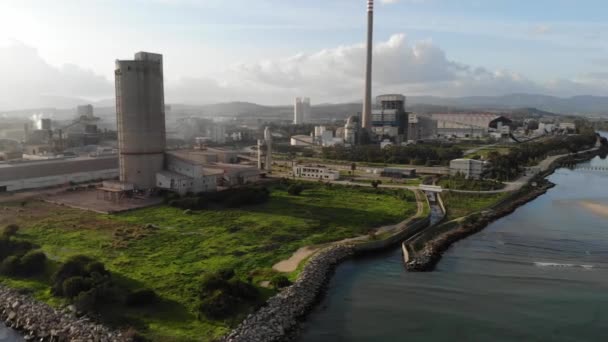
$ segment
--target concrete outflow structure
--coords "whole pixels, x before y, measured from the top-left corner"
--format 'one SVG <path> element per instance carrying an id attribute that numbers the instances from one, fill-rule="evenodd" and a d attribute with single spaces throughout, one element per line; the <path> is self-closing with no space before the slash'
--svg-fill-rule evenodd
<path id="1" fill-rule="evenodd" d="M 365 87 L 365 91 L 363 103 L 362 119 L 361 126 L 365 129 L 371 129 L 372 91 L 372 62 L 373 40 L 373 15 L 374 11 L 373 6 L 373 0 L 367 0 L 367 32 L 366 55 Z"/>
<path id="2" fill-rule="evenodd" d="M 270 172 L 272 171 L 272 136 L 270 128 L 266 127 L 264 131 L 264 139 L 258 140 L 258 170 L 264 170 Z"/>
<path id="3" fill-rule="evenodd" d="M 116 92 L 116 103 L 118 134 L 120 175 L 120 182 L 133 184 L 136 188 L 142 190 L 154 188 L 156 184 L 156 174 L 163 171 L 166 145 L 165 112 L 163 74 L 163 62 L 162 55 L 144 52 L 135 53 L 135 60 L 117 60 L 115 72 Z"/>

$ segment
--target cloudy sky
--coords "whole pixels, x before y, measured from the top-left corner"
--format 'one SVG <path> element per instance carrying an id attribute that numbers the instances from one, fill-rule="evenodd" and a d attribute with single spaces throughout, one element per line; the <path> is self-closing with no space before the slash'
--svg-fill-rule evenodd
<path id="1" fill-rule="evenodd" d="M 366 0 L 0 0 L 0 108 L 19 108 L 43 104 L 47 97 L 76 97 L 94 100 L 112 98 L 114 59 L 131 59 L 134 52 L 141 50 L 162 53 L 165 57 L 167 102 L 204 103 L 239 100 L 270 104 L 288 104 L 296 96 L 310 96 L 315 103 L 360 100 L 362 88 Z M 460 96 L 465 95 L 497 95 L 516 92 L 527 92 L 563 96 L 585 94 L 608 95 L 608 2 L 600 0 L 376 0 L 374 92 L 399 92 L 408 95 Z"/>

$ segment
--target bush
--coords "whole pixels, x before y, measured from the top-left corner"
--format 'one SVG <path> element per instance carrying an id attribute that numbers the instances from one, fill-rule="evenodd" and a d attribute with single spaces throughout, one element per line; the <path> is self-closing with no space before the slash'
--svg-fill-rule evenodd
<path id="1" fill-rule="evenodd" d="M 15 240 L 3 238 L 0 241 L 0 261 L 7 257 L 12 255 L 20 257 L 35 247 L 31 242 Z"/>
<path id="2" fill-rule="evenodd" d="M 20 267 L 20 262 L 19 257 L 12 255 L 4 259 L 0 265 L 0 273 L 4 275 L 17 275 L 19 271 Z"/>
<path id="3" fill-rule="evenodd" d="M 283 275 L 276 275 L 271 279 L 270 284 L 276 289 L 278 289 L 287 287 L 291 285 L 291 283 L 287 277 Z"/>
<path id="4" fill-rule="evenodd" d="M 199 307 L 200 312 L 210 318 L 215 319 L 220 319 L 225 318 L 231 315 L 236 311 L 236 307 L 238 304 L 237 300 L 232 296 L 224 291 L 220 290 L 217 290 L 201 300 Z"/>
<path id="5" fill-rule="evenodd" d="M 20 272 L 25 275 L 33 275 L 41 273 L 45 270 L 47 259 L 46 255 L 40 251 L 30 251 L 24 255 L 21 259 L 21 268 Z"/>
<path id="6" fill-rule="evenodd" d="M 64 297 L 70 298 L 74 298 L 78 296 L 82 292 L 87 291 L 91 289 L 91 282 L 83 277 L 77 276 L 66 279 L 62 284 L 62 292 Z"/>
<path id="7" fill-rule="evenodd" d="M 208 317 L 214 319 L 220 319 L 225 318 L 237 312 L 239 303 L 246 301 L 257 301 L 260 296 L 256 287 L 250 284 L 234 278 L 234 271 L 231 269 L 226 269 L 217 272 L 205 274 L 202 279 L 199 295 L 199 312 Z"/>
<path id="8" fill-rule="evenodd" d="M 16 225 L 14 224 L 10 224 L 5 227 L 2 232 L 2 237 L 5 238 L 9 238 L 15 236 L 18 232 L 20 228 Z"/>
<path id="9" fill-rule="evenodd" d="M 300 184 L 293 184 L 289 186 L 287 190 L 288 194 L 292 195 L 293 196 L 298 196 L 302 193 L 304 189 L 302 185 Z"/>
<path id="10" fill-rule="evenodd" d="M 143 306 L 155 303 L 158 299 L 157 294 L 153 290 L 149 289 L 141 289 L 132 292 L 128 294 L 125 301 L 128 306 Z"/>
<path id="11" fill-rule="evenodd" d="M 81 292 L 74 298 L 73 303 L 77 310 L 81 312 L 89 312 L 94 311 L 97 303 L 97 293 L 96 289 L 91 289 L 86 291 Z"/>

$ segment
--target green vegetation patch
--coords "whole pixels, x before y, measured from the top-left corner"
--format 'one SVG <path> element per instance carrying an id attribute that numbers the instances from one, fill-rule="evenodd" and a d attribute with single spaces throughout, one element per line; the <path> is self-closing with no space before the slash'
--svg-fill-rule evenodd
<path id="1" fill-rule="evenodd" d="M 447 192 L 441 195 L 447 210 L 446 220 L 449 221 L 469 215 L 473 213 L 487 209 L 500 202 L 509 196 L 509 193 L 487 194 L 472 194 Z"/>
<path id="2" fill-rule="evenodd" d="M 213 295 L 209 301 L 220 310 L 236 296 L 235 287 L 209 290 L 201 297 L 201 281 L 204 276 L 227 269 L 235 270 L 234 278 L 229 281 L 240 289 L 247 288 L 239 282 L 256 284 L 262 300 L 272 295 L 275 290 L 258 287 L 259 283 L 264 280 L 282 285 L 285 281 L 278 282 L 271 268 L 277 262 L 287 258 L 300 247 L 328 242 L 366 234 L 373 228 L 401 221 L 417 213 L 414 193 L 403 190 L 382 190 L 309 183 L 298 196 L 287 194 L 288 184 L 271 187 L 269 201 L 257 205 L 234 208 L 194 211 L 165 206 L 149 208 L 113 216 L 96 214 L 37 202 L 28 204 L 24 209 L 12 208 L 6 221 L 22 226 L 16 238 L 38 245 L 51 261 L 62 262 L 75 255 L 85 255 L 103 263 L 112 276 L 116 285 L 130 290 L 151 289 L 158 297 L 158 302 L 146 307 L 123 307 L 103 312 L 103 317 L 111 323 L 133 326 L 154 341 L 210 341 L 225 334 L 259 303 L 258 299 L 249 302 L 228 315 L 201 314 L 201 299 Z M 55 304 L 61 302 L 50 296 L 50 284 L 44 280 L 3 278 L 7 285 L 31 289 L 36 297 Z M 295 279 L 295 275 L 289 274 L 289 280 Z"/>

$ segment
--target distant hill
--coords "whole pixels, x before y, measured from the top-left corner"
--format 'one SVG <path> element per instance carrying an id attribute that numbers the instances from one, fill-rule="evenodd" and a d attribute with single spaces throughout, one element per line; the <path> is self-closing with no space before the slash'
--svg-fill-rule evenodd
<path id="1" fill-rule="evenodd" d="M 590 96 L 577 96 L 565 98 L 544 95 L 528 94 L 510 94 L 502 96 L 476 96 L 470 97 L 448 98 L 425 96 L 416 96 L 408 97 L 408 102 L 412 105 L 421 104 L 448 107 L 453 107 L 477 109 L 506 109 L 529 108 L 536 108 L 543 111 L 562 114 L 587 114 L 604 115 L 608 114 L 608 97 Z"/>
<path id="2" fill-rule="evenodd" d="M 536 115 L 544 112 L 569 115 L 595 115 L 608 116 L 608 97 L 592 96 L 578 96 L 566 98 L 533 94 L 510 94 L 502 96 L 478 96 L 450 98 L 446 97 L 424 96 L 407 96 L 407 102 L 408 110 L 416 112 L 454 112 L 471 110 L 480 111 L 509 111 L 525 109 L 534 109 Z M 288 121 L 293 115 L 293 105 L 269 106 L 246 102 L 230 102 L 204 105 L 178 104 L 172 104 L 171 116 L 176 117 L 190 115 L 213 116 L 248 116 L 262 118 L 280 118 Z M 60 108 L 55 112 L 61 116 L 71 116 L 77 105 L 90 103 L 83 99 L 54 97 L 44 97 L 31 102 L 26 102 L 31 105 L 22 107 L 30 110 L 0 108 L 5 113 L 31 113 L 37 111 L 33 108 Z M 352 102 L 336 104 L 320 104 L 312 106 L 312 119 L 343 119 L 361 112 L 361 102 Z M 92 103 L 101 116 L 113 117 L 114 99 L 105 99 Z"/>

